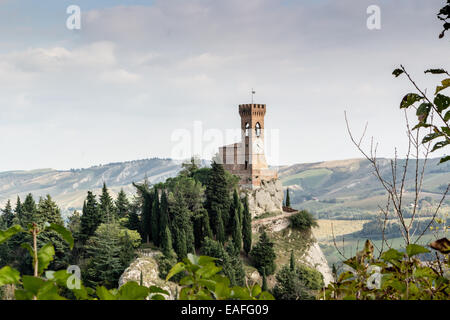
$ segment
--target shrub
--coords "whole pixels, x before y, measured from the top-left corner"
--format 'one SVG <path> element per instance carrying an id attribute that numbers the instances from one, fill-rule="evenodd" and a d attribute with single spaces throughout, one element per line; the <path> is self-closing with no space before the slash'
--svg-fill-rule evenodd
<path id="1" fill-rule="evenodd" d="M 309 212 L 305 210 L 302 210 L 296 214 L 293 215 L 289 218 L 291 223 L 292 228 L 297 229 L 301 231 L 305 231 L 318 226 L 316 219 Z"/>

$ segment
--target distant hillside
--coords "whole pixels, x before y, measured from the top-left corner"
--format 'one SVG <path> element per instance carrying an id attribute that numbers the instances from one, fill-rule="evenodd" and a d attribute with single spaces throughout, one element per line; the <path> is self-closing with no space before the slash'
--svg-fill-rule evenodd
<path id="1" fill-rule="evenodd" d="M 279 176 L 285 188 L 290 187 L 291 205 L 296 208 L 305 208 L 317 213 L 320 218 L 348 218 L 352 216 L 364 216 L 364 214 L 372 214 L 378 211 L 378 205 L 383 205 L 386 200 L 385 192 L 380 183 L 374 175 L 374 171 L 370 163 L 364 159 L 349 159 L 351 160 L 330 161 L 314 163 L 298 164 L 279 168 Z M 431 205 L 438 200 L 450 181 L 450 163 L 438 164 L 440 159 L 429 159 L 426 166 L 422 198 L 426 198 Z M 410 201 L 413 195 L 407 191 L 413 191 L 414 183 L 415 162 L 410 159 L 406 181 L 406 201 Z M 391 177 L 391 167 L 389 159 L 379 159 L 380 169 L 382 176 L 387 178 Z M 402 180 L 400 175 L 406 160 L 399 160 L 398 165 L 398 181 Z M 424 160 L 420 160 L 421 165 Z"/>
<path id="2" fill-rule="evenodd" d="M 136 191 L 131 182 L 141 182 L 147 177 L 150 183 L 157 183 L 176 175 L 181 168 L 181 161 L 154 158 L 149 159 L 107 164 L 84 169 L 64 170 L 44 169 L 28 171 L 18 171 L 0 172 L 0 206 L 4 206 L 7 199 L 11 199 L 14 205 L 17 195 L 23 200 L 28 193 L 32 193 L 36 200 L 41 196 L 51 194 L 66 215 L 76 209 L 81 209 L 87 191 L 91 189 L 94 193 L 99 194 L 104 181 L 114 195 L 122 188 L 131 196 Z M 362 159 L 344 160 L 301 164 L 279 167 L 279 175 L 283 185 L 291 189 L 291 204 L 296 208 L 306 208 L 324 217 L 347 217 L 375 212 L 378 205 L 383 204 L 385 200 L 384 192 L 376 178 L 372 174 L 373 170 L 368 162 Z M 430 159 L 427 166 L 423 197 L 438 198 L 443 186 L 450 182 L 450 163 L 438 165 L 438 159 Z M 386 175 L 390 174 L 390 165 L 388 159 L 380 159 L 381 171 Z M 412 187 L 413 167 L 409 168 L 407 189 Z M 202 165 L 207 165 L 209 161 L 204 161 Z"/>
<path id="3" fill-rule="evenodd" d="M 150 159 L 108 164 L 83 169 L 61 170 L 46 169 L 27 171 L 12 171 L 0 173 L 0 204 L 3 206 L 6 200 L 10 199 L 15 203 L 18 194 L 23 201 L 27 193 L 32 193 L 36 200 L 41 196 L 49 194 L 54 198 L 65 214 L 74 210 L 81 208 L 87 191 L 91 189 L 94 193 L 99 194 L 104 181 L 115 195 L 122 188 L 128 193 L 135 193 L 135 189 L 132 185 L 132 182 L 141 182 L 147 177 L 150 183 L 155 183 L 163 181 L 169 177 L 175 176 L 180 169 L 180 161 L 176 161 L 169 159 Z"/>

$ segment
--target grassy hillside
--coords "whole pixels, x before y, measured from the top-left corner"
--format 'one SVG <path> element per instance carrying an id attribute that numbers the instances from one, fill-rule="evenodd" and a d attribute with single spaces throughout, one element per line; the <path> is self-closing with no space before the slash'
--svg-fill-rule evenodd
<path id="1" fill-rule="evenodd" d="M 351 160 L 333 161 L 303 164 L 281 167 L 279 171 L 279 175 L 284 187 L 290 189 L 291 204 L 294 208 L 310 210 L 320 218 L 360 219 L 367 218 L 378 212 L 378 207 L 386 202 L 385 192 L 380 183 L 374 175 L 372 166 L 367 160 L 359 159 L 349 159 Z M 440 200 L 441 195 L 450 180 L 450 163 L 438 164 L 439 159 L 429 159 L 426 166 L 422 198 L 429 197 L 432 203 Z M 405 200 L 407 204 L 413 200 L 414 174 L 415 170 L 414 163 L 410 161 L 407 174 Z M 383 177 L 388 178 L 391 174 L 390 159 L 380 159 L 380 170 Z M 405 164 L 405 160 L 400 160 L 397 167 L 401 168 Z M 401 170 L 399 169 L 398 177 L 400 181 Z M 450 206 L 450 199 L 445 203 Z M 420 159 L 420 164 L 424 163 Z"/>

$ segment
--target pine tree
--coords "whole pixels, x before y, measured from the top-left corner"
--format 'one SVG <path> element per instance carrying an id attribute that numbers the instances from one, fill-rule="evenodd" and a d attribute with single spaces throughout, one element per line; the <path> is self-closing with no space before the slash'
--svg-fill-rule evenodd
<path id="1" fill-rule="evenodd" d="M 85 241 L 94 234 L 97 228 L 102 222 L 102 218 L 101 214 L 99 210 L 98 204 L 94 194 L 90 191 L 88 191 L 87 197 L 85 201 L 83 206 L 83 210 L 81 218 L 81 225 L 80 240 Z"/>
<path id="2" fill-rule="evenodd" d="M 251 251 L 250 255 L 252 259 L 254 265 L 257 269 L 262 274 L 263 268 L 267 275 L 270 275 L 274 273 L 276 268 L 275 262 L 276 256 L 273 246 L 275 245 L 269 238 L 266 232 L 264 230 L 260 236 L 259 242 L 255 245 Z"/>
<path id="3" fill-rule="evenodd" d="M 286 197 L 286 201 L 285 203 L 286 207 L 290 208 L 290 199 L 289 192 L 289 188 L 287 188 Z"/>
<path id="4" fill-rule="evenodd" d="M 234 220 L 233 227 L 232 235 L 233 243 L 235 248 L 238 253 L 241 251 L 242 247 L 242 230 L 240 222 L 239 213 L 238 209 L 236 208 L 234 216 Z"/>
<path id="5" fill-rule="evenodd" d="M 243 245 L 244 250 L 248 256 L 252 246 L 252 236 L 251 219 L 251 215 L 249 211 L 248 202 L 248 197 L 246 196 L 244 200 L 243 219 L 242 231 Z"/>
<path id="6" fill-rule="evenodd" d="M 61 215 L 60 210 L 57 205 L 52 199 L 50 195 L 48 195 L 44 198 L 40 198 L 36 211 L 37 223 L 43 224 L 46 223 L 52 224 L 52 223 L 60 225 L 64 225 Z"/>
<path id="7" fill-rule="evenodd" d="M 22 218 L 20 221 L 21 225 L 25 228 L 35 220 L 36 208 L 36 203 L 31 193 L 29 193 L 26 197 L 22 207 Z"/>
<path id="8" fill-rule="evenodd" d="M 19 196 L 17 196 L 16 205 L 14 210 L 16 219 L 20 220 L 19 221 L 19 223 L 22 219 L 22 211 L 23 213 L 22 204 Z"/>
<path id="9" fill-rule="evenodd" d="M 105 183 L 104 181 L 102 189 L 102 193 L 99 199 L 99 210 L 102 218 L 102 222 L 111 223 L 115 221 L 115 209 L 112 197 L 111 197 Z"/>
<path id="10" fill-rule="evenodd" d="M 2 217 L 5 227 L 7 228 L 11 227 L 13 225 L 14 215 L 11 204 L 10 200 L 8 199 L 4 209 L 2 209 L 3 215 L 2 213 Z"/>
<path id="11" fill-rule="evenodd" d="M 129 214 L 130 208 L 130 204 L 124 191 L 122 188 L 118 194 L 117 199 L 115 203 L 116 207 L 116 212 L 119 219 L 127 217 Z"/>
<path id="12" fill-rule="evenodd" d="M 153 244 L 156 246 L 159 246 L 159 230 L 160 210 L 160 205 L 159 200 L 158 191 L 155 187 L 154 191 L 153 202 L 151 218 L 151 232 Z"/>

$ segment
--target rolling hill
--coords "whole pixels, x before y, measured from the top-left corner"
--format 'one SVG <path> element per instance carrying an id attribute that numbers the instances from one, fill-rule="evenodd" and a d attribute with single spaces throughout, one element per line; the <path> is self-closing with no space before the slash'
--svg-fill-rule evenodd
<path id="1" fill-rule="evenodd" d="M 104 181 L 114 196 L 122 187 L 130 196 L 136 192 L 131 182 L 141 182 L 147 177 L 150 183 L 157 183 L 176 175 L 181 168 L 181 161 L 154 158 L 95 166 L 89 168 L 66 170 L 43 169 L 28 171 L 16 171 L 0 172 L 0 206 L 3 206 L 7 199 L 11 199 L 14 205 L 17 195 L 23 200 L 27 193 L 32 193 L 36 199 L 49 193 L 54 198 L 65 215 L 81 207 L 87 191 L 91 189 L 94 193 L 99 194 Z M 376 178 L 372 175 L 373 170 L 368 161 L 361 159 L 344 160 L 297 164 L 279 167 L 279 175 L 284 187 L 290 189 L 291 203 L 294 208 L 304 208 L 312 211 L 322 218 L 350 218 L 356 216 L 361 218 L 366 214 L 371 214 L 377 210 L 378 205 L 385 202 L 384 191 Z M 438 165 L 439 159 L 429 159 L 427 166 L 423 197 L 429 197 L 436 200 L 442 192 L 442 187 L 450 182 L 450 163 Z M 390 173 L 390 159 L 380 159 L 381 171 L 387 177 Z M 413 166 L 407 174 L 407 190 L 413 186 Z M 208 161 L 203 161 L 203 165 L 207 165 Z M 398 165 L 403 165 L 404 159 Z"/>

